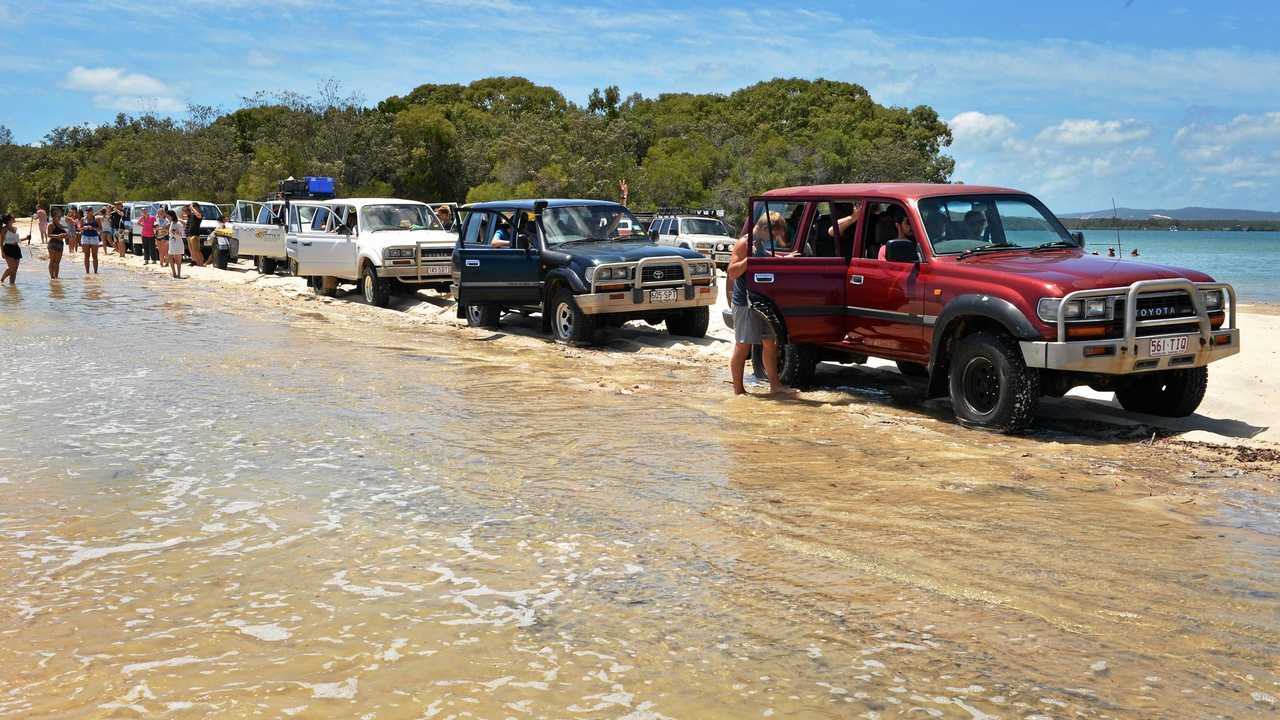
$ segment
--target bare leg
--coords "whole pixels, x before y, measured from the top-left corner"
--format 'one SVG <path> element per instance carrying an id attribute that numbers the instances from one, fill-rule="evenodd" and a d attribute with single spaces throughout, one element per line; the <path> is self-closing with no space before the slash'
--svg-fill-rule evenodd
<path id="1" fill-rule="evenodd" d="M 49 251 L 49 272 L 51 278 L 59 278 L 60 264 L 62 256 L 62 251 Z"/>
<path id="2" fill-rule="evenodd" d="M 7 279 L 11 279 L 11 283 L 16 283 L 17 261 L 11 258 L 5 257 L 6 269 L 0 276 L 0 285 Z"/>
<path id="3" fill-rule="evenodd" d="M 82 253 L 84 265 L 85 272 L 86 276 L 90 271 L 90 246 L 84 246 L 82 249 Z"/>
<path id="4" fill-rule="evenodd" d="M 787 393 L 791 390 L 781 383 L 778 372 L 778 354 L 776 341 L 765 338 L 762 342 L 762 357 L 770 387 L 770 394 Z"/>
<path id="5" fill-rule="evenodd" d="M 739 396 L 746 393 L 744 385 L 744 370 L 746 361 L 750 354 L 752 346 L 748 344 L 736 343 L 734 346 L 731 358 L 731 371 L 734 393 Z"/>

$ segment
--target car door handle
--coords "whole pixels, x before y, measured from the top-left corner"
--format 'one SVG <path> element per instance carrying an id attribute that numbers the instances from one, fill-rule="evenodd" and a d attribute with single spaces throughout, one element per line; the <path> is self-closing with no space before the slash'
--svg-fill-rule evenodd
<path id="1" fill-rule="evenodd" d="M 468 259 L 464 261 L 466 267 L 479 267 L 481 263 L 479 259 Z"/>
<path id="2" fill-rule="evenodd" d="M 302 242 L 301 244 L 304 246 L 311 246 L 312 244 L 312 242 Z"/>
<path id="3" fill-rule="evenodd" d="M 850 283 L 853 285 L 862 285 L 864 281 L 864 277 L 860 275 L 854 275 L 850 277 Z"/>
<path id="4" fill-rule="evenodd" d="M 753 280 L 758 283 L 765 284 L 769 284 L 774 282 L 774 275 L 771 273 L 755 273 L 753 276 Z"/>

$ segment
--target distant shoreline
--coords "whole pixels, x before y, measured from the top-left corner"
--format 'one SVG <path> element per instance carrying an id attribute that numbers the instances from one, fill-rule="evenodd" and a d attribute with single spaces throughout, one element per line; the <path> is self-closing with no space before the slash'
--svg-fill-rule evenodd
<path id="1" fill-rule="evenodd" d="M 1134 221 L 1107 219 L 1086 220 L 1066 218 L 1061 220 L 1069 230 L 1144 231 L 1176 231 L 1223 232 L 1273 232 L 1280 231 L 1280 221 L 1253 221 L 1246 223 L 1227 220 L 1213 221 L 1154 221 L 1150 220 Z"/>

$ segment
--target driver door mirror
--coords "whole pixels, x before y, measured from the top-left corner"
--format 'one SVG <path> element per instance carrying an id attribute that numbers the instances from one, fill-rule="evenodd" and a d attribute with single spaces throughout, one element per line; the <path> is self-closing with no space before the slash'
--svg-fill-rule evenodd
<path id="1" fill-rule="evenodd" d="M 916 243 L 914 241 L 901 239 L 895 239 L 888 242 L 886 246 L 885 260 L 889 262 L 916 264 L 920 263 L 920 257 Z"/>
<path id="2" fill-rule="evenodd" d="M 1071 236 L 1082 249 L 1085 245 L 1084 233 L 1081 231 L 1071 232 Z"/>
<path id="3" fill-rule="evenodd" d="M 649 231 L 649 238 L 656 243 L 659 239 L 659 231 L 656 227 L 652 227 Z"/>

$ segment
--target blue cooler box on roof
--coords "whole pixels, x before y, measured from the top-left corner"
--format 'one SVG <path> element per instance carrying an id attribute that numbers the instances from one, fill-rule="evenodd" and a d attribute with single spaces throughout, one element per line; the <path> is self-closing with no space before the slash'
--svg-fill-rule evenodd
<path id="1" fill-rule="evenodd" d="M 319 177 L 307 176 L 303 178 L 307 188 L 308 193 L 314 195 L 327 195 L 331 196 L 335 194 L 335 182 L 333 177 Z"/>

